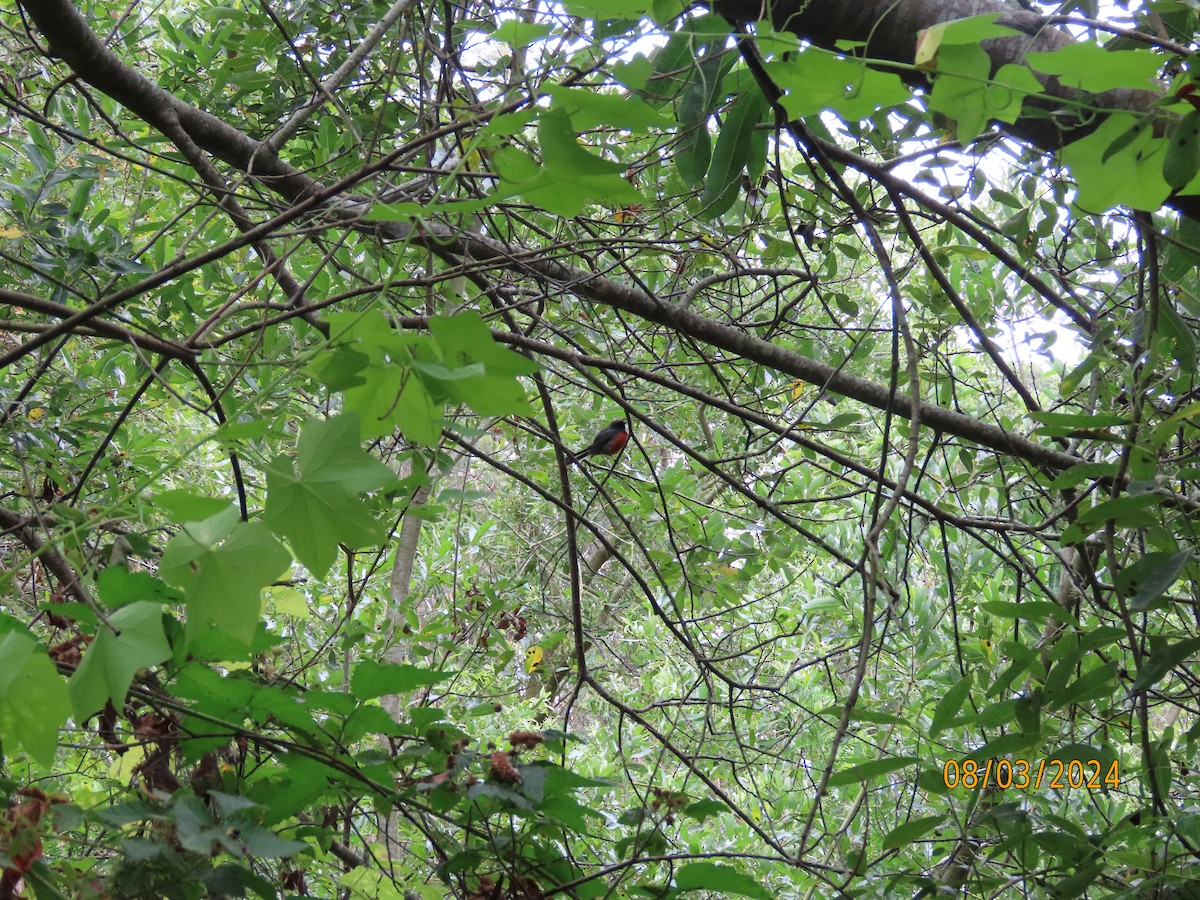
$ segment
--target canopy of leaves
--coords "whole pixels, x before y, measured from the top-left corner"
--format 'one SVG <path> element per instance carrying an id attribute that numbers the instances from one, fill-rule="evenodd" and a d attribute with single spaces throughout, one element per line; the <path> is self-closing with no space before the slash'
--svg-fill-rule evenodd
<path id="1" fill-rule="evenodd" d="M 1200 143 L 1195 4 L 1153 0 L 1098 12 L 1094 4 L 812 0 L 694 6 L 673 0 L 495 3 L 21 0 L 0 12 L 0 525 L 0 896 L 460 898 L 615 897 L 1186 897 L 1200 892 L 1198 615 Z M 632 435 L 619 454 L 576 455 L 618 418 Z"/>

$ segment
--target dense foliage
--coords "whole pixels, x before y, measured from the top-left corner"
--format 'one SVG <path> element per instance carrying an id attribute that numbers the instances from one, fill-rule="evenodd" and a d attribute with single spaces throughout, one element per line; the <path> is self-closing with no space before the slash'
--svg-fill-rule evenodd
<path id="1" fill-rule="evenodd" d="M 760 20 L 757 4 L 622 0 L 524 4 L 24 1 L 0 13 L 0 256 L 0 749 L 0 897 L 741 897 L 1200 897 L 1200 682 L 1198 346 L 1200 116 L 1191 48 L 1200 31 L 1195 3 L 1149 0 L 1099 22 L 1090 4 L 786 1 Z M 627 419 L 632 440 L 618 455 L 573 456 L 613 419 Z"/>

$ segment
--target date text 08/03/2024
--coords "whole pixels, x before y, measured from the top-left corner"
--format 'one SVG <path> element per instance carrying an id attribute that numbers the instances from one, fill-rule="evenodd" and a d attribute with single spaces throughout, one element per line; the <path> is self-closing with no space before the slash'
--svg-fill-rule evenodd
<path id="1" fill-rule="evenodd" d="M 948 760 L 942 765 L 943 783 L 947 789 L 965 788 L 969 790 L 992 787 L 1002 789 L 1038 789 L 1060 790 L 1069 788 L 1084 789 L 1116 789 L 1120 785 L 1118 760 L 1103 762 L 1096 759 L 1044 759 L 1038 760 L 991 758 L 984 760 L 967 759 L 962 761 Z"/>

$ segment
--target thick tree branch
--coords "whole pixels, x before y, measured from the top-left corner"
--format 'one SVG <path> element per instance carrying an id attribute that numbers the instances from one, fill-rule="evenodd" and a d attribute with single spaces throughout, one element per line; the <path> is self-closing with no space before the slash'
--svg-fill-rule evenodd
<path id="1" fill-rule="evenodd" d="M 711 321 L 678 304 L 665 302 L 628 285 L 548 258 L 537 251 L 515 248 L 490 238 L 426 221 L 417 231 L 402 223 L 373 224 L 384 236 L 421 245 L 444 257 L 464 257 L 501 266 L 568 290 L 589 301 L 611 306 L 823 388 L 907 419 L 917 417 L 926 426 L 1024 460 L 1050 471 L 1061 471 L 1083 460 L 955 411 L 892 392 L 889 386 L 864 379 L 718 322 Z M 22 5 L 47 36 L 51 46 L 83 79 L 114 97 L 158 127 L 171 128 L 175 117 L 197 144 L 228 163 L 258 178 L 267 186 L 292 199 L 328 195 L 328 188 L 289 166 L 261 142 L 174 97 L 125 65 L 104 47 L 68 0 L 22 0 Z M 914 14 L 909 1 L 896 4 L 907 23 Z"/>
<path id="2" fill-rule="evenodd" d="M 920 31 L 947 21 L 990 13 L 998 16 L 997 22 L 1020 32 L 1013 36 L 983 41 L 982 46 L 991 59 L 993 73 L 1006 64 L 1023 65 L 1026 54 L 1033 52 L 1052 52 L 1076 43 L 1074 36 L 1052 25 L 1065 19 L 1018 9 L 1003 0 L 779 0 L 766 5 L 758 0 L 717 0 L 713 10 L 737 22 L 749 23 L 769 18 L 775 28 L 793 33 L 808 43 L 833 51 L 853 43 L 861 44 L 860 54 L 889 68 L 913 86 L 928 87 L 925 75 L 915 69 L 915 54 Z M 1072 115 L 1072 108 L 1083 101 L 1090 108 L 1139 113 L 1148 112 L 1163 92 L 1155 90 L 1114 89 L 1100 94 L 1090 94 L 1062 85 L 1057 78 L 1039 76 L 1045 96 L 1027 98 L 1023 115 L 1012 124 L 996 123 L 1003 133 L 1033 147 L 1052 152 L 1091 133 L 1103 122 L 1103 115 Z M 1200 196 L 1175 196 L 1167 203 L 1188 218 L 1200 219 Z M 1154 42 L 1173 51 L 1181 48 L 1168 42 Z"/>

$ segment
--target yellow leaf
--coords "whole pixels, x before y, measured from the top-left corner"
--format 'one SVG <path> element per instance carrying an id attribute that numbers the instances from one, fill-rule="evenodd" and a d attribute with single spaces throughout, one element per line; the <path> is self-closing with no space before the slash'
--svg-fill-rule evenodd
<path id="1" fill-rule="evenodd" d="M 24 236 L 24 233 L 19 228 L 11 227 L 0 227 L 0 238 L 7 238 L 16 239 Z"/>
<path id="2" fill-rule="evenodd" d="M 544 650 L 539 646 L 534 646 L 529 648 L 526 652 L 525 666 L 527 673 L 532 673 L 539 667 L 543 660 L 544 656 Z"/>
<path id="3" fill-rule="evenodd" d="M 302 619 L 309 619 L 309 608 L 307 599 L 303 593 L 293 587 L 285 586 L 271 586 L 265 590 L 267 597 L 273 604 L 276 613 L 289 615 Z"/>
<path id="4" fill-rule="evenodd" d="M 109 768 L 108 776 L 115 780 L 124 782 L 133 778 L 137 768 L 145 759 L 145 749 L 139 745 L 133 745 L 124 754 L 117 757 Z"/>
<path id="5" fill-rule="evenodd" d="M 36 422 L 43 418 L 46 412 L 45 408 L 39 407 L 33 407 L 28 410 L 27 416 L 30 422 Z"/>

